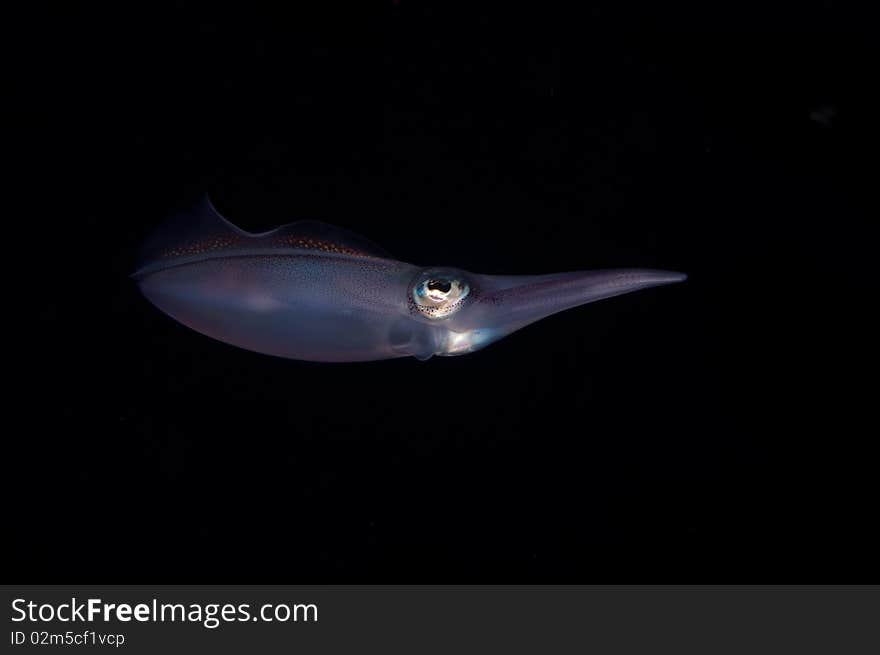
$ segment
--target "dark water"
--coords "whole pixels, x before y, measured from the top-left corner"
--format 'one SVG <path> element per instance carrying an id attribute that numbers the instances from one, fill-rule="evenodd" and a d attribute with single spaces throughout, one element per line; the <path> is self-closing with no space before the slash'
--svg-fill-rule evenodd
<path id="1" fill-rule="evenodd" d="M 22 19 L 11 106 L 17 167 L 14 188 L 27 196 L 13 216 L 27 235 L 7 243 L 9 257 L 37 253 L 22 270 L 27 309 L 13 319 L 25 333 L 8 354 L 28 356 L 26 371 L 9 380 L 28 419 L 7 432 L 13 475 L 14 572 L 22 581 L 197 582 L 858 582 L 877 559 L 874 402 L 876 383 L 866 311 L 876 300 L 877 141 L 876 38 L 861 31 L 862 17 L 804 5 L 797 12 L 622 9 L 615 3 L 595 4 L 589 14 L 539 8 L 503 11 L 403 1 L 353 13 L 341 4 L 262 12 L 245 8 L 68 9 Z M 491 273 L 535 273 L 622 266 L 684 270 L 688 283 L 613 299 L 555 316 L 468 357 L 320 366 L 260 356 L 209 340 L 169 320 L 145 301 L 129 278 L 137 245 L 168 212 L 208 191 L 222 213 L 246 229 L 264 229 L 299 218 L 316 218 L 357 230 L 406 260 Z"/>

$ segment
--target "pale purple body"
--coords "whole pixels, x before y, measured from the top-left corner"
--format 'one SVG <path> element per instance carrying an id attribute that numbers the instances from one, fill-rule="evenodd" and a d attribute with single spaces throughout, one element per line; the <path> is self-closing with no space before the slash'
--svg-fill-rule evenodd
<path id="1" fill-rule="evenodd" d="M 686 279 L 683 274 L 651 270 L 628 269 L 533 276 L 486 276 L 453 269 L 427 269 L 395 260 L 362 238 L 338 228 L 314 222 L 294 223 L 260 235 L 243 232 L 221 217 L 207 201 L 193 211 L 177 215 L 147 243 L 142 266 L 135 275 L 145 296 L 162 311 L 194 330 L 224 342 L 261 353 L 294 359 L 334 362 L 368 361 L 407 356 L 457 355 L 472 352 L 545 316 L 596 300 Z M 460 280 L 468 294 L 450 315 L 439 317 L 422 312 L 413 294 L 414 284 L 436 270 L 442 278 Z"/>

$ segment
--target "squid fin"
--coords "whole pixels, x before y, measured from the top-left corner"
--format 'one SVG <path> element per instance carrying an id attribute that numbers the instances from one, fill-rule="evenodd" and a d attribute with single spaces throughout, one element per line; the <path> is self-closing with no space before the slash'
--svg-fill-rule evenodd
<path id="1" fill-rule="evenodd" d="M 364 237 L 345 229 L 317 221 L 308 220 L 295 222 L 261 233 L 251 233 L 237 227 L 218 212 L 206 195 L 191 208 L 173 213 L 145 242 L 139 254 L 135 276 L 159 269 L 177 260 L 197 260 L 222 254 L 234 255 L 238 252 L 258 250 L 308 250 L 356 256 L 391 259 L 390 254 Z"/>

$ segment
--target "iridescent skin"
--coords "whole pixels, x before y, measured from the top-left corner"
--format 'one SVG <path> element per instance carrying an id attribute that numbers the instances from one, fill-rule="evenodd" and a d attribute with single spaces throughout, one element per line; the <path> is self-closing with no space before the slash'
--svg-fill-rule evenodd
<path id="1" fill-rule="evenodd" d="M 145 248 L 143 264 L 134 275 L 146 297 L 166 314 L 197 331 L 224 342 L 261 353 L 294 359 L 330 362 L 369 361 L 411 356 L 426 360 L 433 355 L 457 355 L 473 352 L 545 316 L 601 299 L 684 280 L 684 274 L 644 269 L 622 269 L 529 276 L 492 276 L 475 274 L 451 268 L 427 269 L 393 259 L 361 237 L 332 226 L 311 222 L 294 223 L 263 234 L 247 234 L 221 217 L 206 199 L 197 209 L 176 216 L 155 234 Z M 446 303 L 442 312 L 427 311 L 415 289 L 434 279 L 452 280 L 467 293 L 456 303 Z"/>

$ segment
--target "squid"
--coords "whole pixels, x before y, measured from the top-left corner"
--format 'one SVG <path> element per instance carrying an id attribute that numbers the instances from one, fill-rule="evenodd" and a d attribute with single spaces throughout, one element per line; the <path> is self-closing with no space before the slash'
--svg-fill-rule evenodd
<path id="1" fill-rule="evenodd" d="M 447 266 L 422 267 L 399 261 L 368 240 L 348 230 L 315 221 L 297 221 L 263 233 L 247 233 L 222 217 L 206 196 L 196 206 L 171 216 L 144 244 L 139 265 L 133 276 L 145 297 L 162 312 L 195 331 L 234 346 L 278 357 L 321 362 L 361 362 L 413 356 L 420 360 L 472 353 L 544 317 L 595 301 L 685 280 L 686 274 L 651 269 L 614 269 L 538 275 L 482 275 Z"/>

